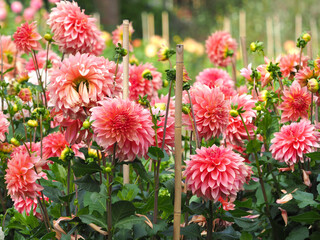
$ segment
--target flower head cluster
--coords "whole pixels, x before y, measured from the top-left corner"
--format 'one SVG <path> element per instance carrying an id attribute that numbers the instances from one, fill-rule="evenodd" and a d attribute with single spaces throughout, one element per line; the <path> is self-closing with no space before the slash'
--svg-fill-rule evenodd
<path id="1" fill-rule="evenodd" d="M 41 46 L 39 40 L 42 38 L 38 32 L 37 34 L 36 27 L 36 23 L 34 22 L 30 24 L 26 22 L 19 27 L 17 29 L 13 36 L 17 49 L 26 53 L 29 53 L 34 50 L 40 50 Z"/>
<path id="2" fill-rule="evenodd" d="M 302 56 L 301 61 L 301 66 L 299 66 L 300 57 L 299 54 L 295 53 L 297 54 L 289 54 L 282 57 L 281 57 L 279 65 L 281 71 L 283 76 L 286 77 L 290 78 L 288 79 L 293 79 L 294 76 L 297 72 L 300 67 L 302 67 L 303 68 L 307 66 L 308 57 Z"/>
<path id="3" fill-rule="evenodd" d="M 123 44 L 123 24 L 119 26 L 112 32 L 112 41 L 115 46 L 118 46 L 118 43 Z M 132 22 L 130 22 L 129 25 L 129 41 L 131 41 L 131 38 L 134 31 L 132 24 Z M 132 51 L 133 51 L 133 47 L 129 42 L 129 50 Z"/>
<path id="4" fill-rule="evenodd" d="M 6 138 L 5 133 L 8 133 L 9 129 L 9 125 L 10 125 L 9 121 L 8 121 L 6 116 L 4 115 L 2 111 L 0 111 L 0 141 L 4 142 Z"/>

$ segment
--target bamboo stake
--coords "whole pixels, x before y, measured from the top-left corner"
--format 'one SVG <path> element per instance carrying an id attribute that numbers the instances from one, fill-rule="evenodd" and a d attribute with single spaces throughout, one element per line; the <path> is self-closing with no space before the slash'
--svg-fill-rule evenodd
<path id="1" fill-rule="evenodd" d="M 302 18 L 301 14 L 297 14 L 295 17 L 295 30 L 296 40 L 299 37 L 302 32 Z"/>
<path id="2" fill-rule="evenodd" d="M 142 26 L 142 37 L 144 42 L 148 41 L 149 40 L 148 37 L 148 16 L 146 12 L 142 12 L 141 14 Z"/>
<path id="3" fill-rule="evenodd" d="M 231 32 L 231 26 L 230 19 L 228 17 L 224 17 L 224 19 L 223 30 L 227 32 Z"/>
<path id="4" fill-rule="evenodd" d="M 313 36 L 311 32 L 312 31 L 308 31 L 309 35 L 310 33 L 311 39 L 307 44 L 307 53 L 310 59 L 313 59 L 313 51 L 312 46 L 313 40 Z"/>
<path id="5" fill-rule="evenodd" d="M 242 37 L 240 37 L 241 47 L 242 55 L 243 59 L 243 63 L 246 68 L 248 65 L 248 57 L 246 45 L 246 37 L 244 36 Z"/>
<path id="6" fill-rule="evenodd" d="M 129 20 L 123 20 L 123 48 L 127 50 L 127 54 L 123 59 L 123 99 L 128 99 L 129 95 Z M 130 179 L 130 166 L 126 164 L 124 164 L 123 167 L 123 182 L 124 184 L 128 184 Z"/>
<path id="7" fill-rule="evenodd" d="M 281 54 L 282 52 L 281 35 L 281 23 L 278 15 L 276 15 L 273 20 L 274 20 L 275 25 L 274 29 L 275 39 L 275 46 L 276 54 L 277 56 Z"/>
<path id="8" fill-rule="evenodd" d="M 246 14 L 244 10 L 240 10 L 239 15 L 239 28 L 240 42 L 241 46 L 240 51 L 240 55 L 243 59 L 243 63 L 246 68 L 248 65 L 247 57 L 246 46 Z"/>
<path id="9" fill-rule="evenodd" d="M 168 47 L 169 47 L 170 43 L 169 36 L 169 19 L 168 12 L 164 11 L 162 13 L 162 36 L 164 40 L 165 40 Z"/>
<path id="10" fill-rule="evenodd" d="M 312 37 L 312 45 L 313 43 L 312 49 L 316 50 L 315 51 L 315 54 L 317 57 L 318 53 L 318 39 L 317 24 L 315 19 L 313 18 L 311 18 L 310 21 L 310 25 Z"/>
<path id="11" fill-rule="evenodd" d="M 152 36 L 153 37 L 155 33 L 154 26 L 154 15 L 151 13 L 149 13 L 148 16 L 148 38 L 149 42 Z"/>
<path id="12" fill-rule="evenodd" d="M 266 22 L 267 39 L 267 53 L 269 58 L 274 57 L 274 48 L 273 31 L 273 26 L 272 19 L 269 17 L 267 17 Z"/>
<path id="13" fill-rule="evenodd" d="M 176 81 L 175 104 L 175 188 L 174 211 L 174 223 L 173 240 L 180 240 L 180 232 L 181 210 L 181 182 L 182 176 L 181 172 L 182 150 L 181 132 L 182 122 L 182 96 L 183 74 L 183 45 L 178 44 L 176 48 Z"/>

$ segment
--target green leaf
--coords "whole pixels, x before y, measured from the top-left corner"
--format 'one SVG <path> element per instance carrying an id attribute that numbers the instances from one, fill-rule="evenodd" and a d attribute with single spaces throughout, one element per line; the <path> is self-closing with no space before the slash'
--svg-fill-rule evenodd
<path id="1" fill-rule="evenodd" d="M 134 239 L 139 239 L 143 237 L 148 235 L 148 232 L 146 230 L 146 226 L 145 226 L 141 224 L 135 224 L 134 223 L 133 228 Z"/>
<path id="2" fill-rule="evenodd" d="M 253 199 L 249 198 L 245 201 L 239 201 L 237 200 L 233 203 L 238 207 L 251 208 L 252 204 L 252 200 Z"/>
<path id="3" fill-rule="evenodd" d="M 115 211 L 112 211 L 112 222 L 115 223 L 116 223 L 121 220 L 135 214 L 135 208 L 132 202 L 128 201 L 119 201 L 112 204 L 112 209 Z"/>
<path id="4" fill-rule="evenodd" d="M 299 227 L 301 228 L 296 228 L 291 231 L 289 235 L 286 239 L 287 240 L 303 240 L 307 238 L 308 238 L 309 234 L 309 232 L 307 228 L 308 227 Z"/>
<path id="5" fill-rule="evenodd" d="M 119 229 L 132 229 L 134 224 L 145 224 L 144 221 L 145 219 L 141 217 L 133 216 L 129 216 L 131 217 L 124 218 L 119 221 L 118 222 L 114 224 L 114 228 Z"/>
<path id="6" fill-rule="evenodd" d="M 254 140 L 249 141 L 247 145 L 246 151 L 248 154 L 251 153 L 259 152 L 261 150 L 262 142 L 256 139 L 252 139 Z"/>
<path id="7" fill-rule="evenodd" d="M 257 202 L 256 203 L 258 206 L 265 203 L 265 201 L 263 195 L 262 189 L 263 188 L 259 187 L 256 192 L 256 193 Z M 268 184 L 266 183 L 264 184 L 267 197 L 269 203 L 270 201 L 271 203 L 272 193 L 271 195 L 272 187 Z"/>
<path id="8" fill-rule="evenodd" d="M 290 219 L 296 222 L 303 222 L 309 224 L 311 224 L 315 222 L 316 221 L 320 220 L 320 214 L 318 212 L 312 211 L 308 211 L 310 212 L 306 212 L 299 215 L 289 217 L 289 219 Z"/>
<path id="9" fill-rule="evenodd" d="M 313 152 L 309 153 L 305 154 L 305 155 L 313 160 L 320 160 L 320 152 Z"/>
<path id="10" fill-rule="evenodd" d="M 119 199 L 124 200 L 131 201 L 137 196 L 140 191 L 139 187 L 137 185 L 133 184 L 127 184 L 123 186 L 122 190 L 118 192 L 117 197 L 118 195 Z"/>
<path id="11" fill-rule="evenodd" d="M 106 195 L 102 195 L 101 193 L 93 192 L 94 193 L 88 192 L 86 192 L 84 196 L 84 198 L 83 202 L 84 206 L 89 206 L 89 210 L 90 214 L 94 211 L 98 211 L 102 216 L 106 210 Z"/>
<path id="12" fill-rule="evenodd" d="M 251 234 L 247 232 L 242 232 L 241 235 L 240 240 L 252 240 L 253 238 Z"/>
<path id="13" fill-rule="evenodd" d="M 146 181 L 150 183 L 153 183 L 153 179 L 151 175 L 146 171 L 143 165 L 140 160 L 137 160 L 132 163 L 133 168 L 137 171 L 137 172 L 141 178 L 141 179 Z"/>
<path id="14" fill-rule="evenodd" d="M 298 202 L 298 206 L 301 208 L 303 208 L 309 205 L 314 206 L 318 206 L 316 205 L 320 204 L 313 200 L 313 194 L 311 193 L 304 192 L 300 191 L 296 191 L 293 195 L 294 199 L 296 199 Z"/>
<path id="15" fill-rule="evenodd" d="M 241 235 L 241 234 L 233 229 L 231 225 L 230 227 L 227 228 L 223 231 L 219 232 L 215 232 L 212 234 L 214 238 L 212 239 L 219 239 L 228 240 L 239 239 Z"/>
<path id="16" fill-rule="evenodd" d="M 88 174 L 75 181 L 76 184 L 81 188 L 87 191 L 92 192 L 99 192 L 100 190 L 100 184 L 97 180 L 92 178 L 90 174 L 89 176 Z"/>
<path id="17" fill-rule="evenodd" d="M 189 207 L 193 213 L 201 215 L 204 215 L 205 211 L 206 213 L 206 208 L 205 203 L 198 202 L 194 202 L 194 201 L 190 203 Z"/>
<path id="18" fill-rule="evenodd" d="M 174 178 L 172 178 L 168 180 L 164 183 L 164 185 L 169 192 L 171 197 L 173 198 L 174 196 L 175 183 Z"/>
<path id="19" fill-rule="evenodd" d="M 156 160 L 158 160 L 164 158 L 165 154 L 164 156 L 164 151 L 157 147 L 153 146 L 151 146 L 150 148 L 149 146 L 148 152 L 148 156 L 153 159 Z"/>
<path id="20" fill-rule="evenodd" d="M 71 193 L 67 195 L 62 196 L 58 196 L 58 198 L 64 202 L 71 202 L 74 196 L 75 196 L 75 192 L 74 192 L 72 193 Z"/>
<path id="21" fill-rule="evenodd" d="M 55 176 L 55 180 L 60 182 L 64 184 L 65 185 L 66 185 L 66 181 L 67 173 L 66 169 L 62 166 L 56 163 L 54 163 L 51 167 L 51 169 Z"/>
<path id="22" fill-rule="evenodd" d="M 51 232 L 44 235 L 44 236 L 39 239 L 42 240 L 53 239 L 56 235 L 56 233 L 55 232 Z"/>
<path id="23" fill-rule="evenodd" d="M 73 163 L 72 168 L 76 177 L 79 177 L 84 175 L 89 174 L 95 173 L 101 171 L 101 170 L 100 166 L 96 163 L 95 162 L 91 162 L 87 164 L 86 163 L 82 163 L 81 160 L 75 160 L 74 165 Z"/>
<path id="24" fill-rule="evenodd" d="M 91 215 L 80 215 L 79 217 L 83 223 L 88 224 L 93 223 L 105 229 L 108 229 L 107 222 L 106 224 L 105 219 L 96 217 L 97 216 Z"/>
<path id="25" fill-rule="evenodd" d="M 181 235 L 184 235 L 193 239 L 196 238 L 200 238 L 201 236 L 201 230 L 199 225 L 197 224 L 191 224 L 181 228 L 180 227 Z"/>
<path id="26" fill-rule="evenodd" d="M 260 224 L 256 219 L 240 218 L 235 218 L 235 223 L 240 227 L 246 231 L 254 231 L 259 228 Z"/>

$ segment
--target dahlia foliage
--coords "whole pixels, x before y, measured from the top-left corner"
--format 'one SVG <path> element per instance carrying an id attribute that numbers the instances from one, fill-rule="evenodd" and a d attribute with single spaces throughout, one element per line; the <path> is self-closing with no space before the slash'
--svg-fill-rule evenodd
<path id="1" fill-rule="evenodd" d="M 165 40 L 157 35 L 144 42 L 133 35 L 136 22 L 129 22 L 129 49 L 123 49 L 124 25 L 119 25 L 110 33 L 100 30 L 96 18 L 87 14 L 75 1 L 30 0 L 27 7 L 18 1 L 0 1 L 0 26 L 9 26 L 13 15 L 17 25 L 10 35 L 1 35 L 0 114 L 0 239 L 160 239 L 170 239 L 172 234 L 180 229 L 182 239 L 318 239 L 320 212 L 319 162 L 320 132 L 319 116 L 320 94 L 320 58 L 313 59 L 305 53 L 311 37 L 308 33 L 303 33 L 297 40 L 298 49 L 274 58 L 266 57 L 262 42 L 253 42 L 247 47 L 255 57 L 250 56 L 251 63 L 239 56 L 238 42 L 228 32 L 218 31 L 210 34 L 203 45 L 189 38 L 185 40 L 184 66 L 178 69 L 174 50 L 165 45 Z M 176 81 L 180 69 L 183 86 L 181 108 Z M 176 120 L 182 113 L 182 127 Z M 123 60 L 128 55 L 130 65 Z M 52 10 L 48 12 L 43 8 L 49 6 Z M 182 149 L 178 151 L 177 144 L 181 144 Z M 178 167 L 180 155 L 182 167 Z"/>

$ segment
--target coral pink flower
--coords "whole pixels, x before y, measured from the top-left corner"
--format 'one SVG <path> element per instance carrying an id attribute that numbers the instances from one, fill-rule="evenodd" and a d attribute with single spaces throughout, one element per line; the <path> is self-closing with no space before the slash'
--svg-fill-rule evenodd
<path id="1" fill-rule="evenodd" d="M 41 50 L 43 51 L 39 51 L 36 55 L 37 62 L 39 69 L 41 69 L 45 68 L 47 51 Z M 49 51 L 48 58 L 49 59 L 51 63 L 53 68 L 56 68 L 60 66 L 61 60 L 58 55 L 54 52 L 53 51 Z M 32 71 L 36 70 L 36 68 L 34 64 L 34 62 L 31 57 L 27 63 L 26 62 L 25 69 L 28 71 Z"/>
<path id="2" fill-rule="evenodd" d="M 238 154 L 229 149 L 222 146 L 218 147 L 214 145 L 208 148 L 202 147 L 200 149 L 196 149 L 196 155 L 192 155 L 190 160 L 186 162 L 186 170 L 184 174 L 189 188 L 199 197 L 217 202 L 220 198 L 224 199 L 228 198 L 232 201 L 235 199 L 237 192 L 243 189 L 243 185 L 246 181 L 246 179 L 251 169 L 244 164 L 244 159 Z"/>
<path id="3" fill-rule="evenodd" d="M 152 99 L 151 104 L 153 106 L 155 106 L 155 104 L 165 104 L 164 108 L 165 107 L 166 107 L 168 99 L 168 95 L 166 95 L 159 98 L 157 97 Z M 174 117 L 175 115 L 175 101 L 173 97 L 171 97 L 169 105 L 169 115 Z"/>
<path id="4" fill-rule="evenodd" d="M 232 51 L 234 55 L 235 54 L 237 49 L 237 45 L 236 40 L 232 38 L 228 32 L 218 31 L 214 33 L 206 40 L 206 51 L 211 62 L 216 65 L 218 66 L 225 67 L 231 63 L 232 56 L 229 55 Z"/>
<path id="5" fill-rule="evenodd" d="M 287 165 L 291 166 L 298 162 L 298 161 L 303 162 L 303 154 L 313 152 L 313 148 L 320 148 L 319 141 L 320 133 L 315 129 L 314 125 L 311 124 L 309 120 L 302 120 L 299 122 L 294 122 L 289 125 L 285 125 L 281 128 L 280 132 L 274 134 L 275 137 L 271 141 L 272 144 L 270 148 L 273 158 L 281 162 L 285 162 Z"/>
<path id="6" fill-rule="evenodd" d="M 3 21 L 6 19 L 7 15 L 7 11 L 5 7 L 0 7 L 0 20 Z"/>
<path id="7" fill-rule="evenodd" d="M 43 158 L 46 159 L 53 157 L 59 157 L 61 156 L 61 152 L 66 148 L 66 146 L 70 147 L 70 145 L 66 140 L 64 134 L 60 133 L 61 132 L 58 132 L 50 134 L 44 138 L 43 139 Z M 79 150 L 82 145 L 83 144 L 75 144 L 71 146 L 71 147 L 75 154 L 75 156 L 77 156 L 84 159 L 85 157 L 83 153 L 79 151 Z"/>
<path id="8" fill-rule="evenodd" d="M 86 115 L 84 110 L 96 105 L 96 102 L 107 96 L 111 97 L 113 93 L 114 83 L 113 75 L 109 71 L 109 66 L 107 66 L 107 62 L 104 58 L 86 54 L 81 54 L 77 53 L 76 55 L 71 55 L 63 61 L 59 69 L 56 70 L 52 73 L 50 82 L 48 88 L 50 99 L 49 103 L 56 107 L 56 111 L 62 110 L 65 116 L 69 115 L 72 119 L 84 119 Z"/>
<path id="9" fill-rule="evenodd" d="M 238 88 L 237 89 L 238 94 L 240 95 L 247 94 L 248 93 L 248 89 L 246 85 L 243 85 Z"/>
<path id="10" fill-rule="evenodd" d="M 243 118 L 249 133 L 250 137 L 253 137 L 254 133 L 255 127 L 252 121 L 255 116 L 256 116 L 256 111 L 252 109 L 255 107 L 255 101 L 253 100 L 251 95 L 244 94 L 242 95 L 238 95 L 234 96 L 231 100 L 231 106 L 237 106 L 237 110 L 241 109 L 245 111 L 246 112 L 240 114 Z M 248 139 L 248 135 L 247 134 L 244 126 L 240 117 L 241 116 L 233 117 L 229 114 L 229 123 L 226 129 L 225 134 L 226 139 L 231 143 L 237 145 L 242 145 L 242 140 L 247 139 Z"/>
<path id="11" fill-rule="evenodd" d="M 320 73 L 313 71 L 315 70 L 310 69 L 310 67 L 305 67 L 301 69 L 296 73 L 295 78 L 299 83 L 301 87 L 303 87 L 307 86 L 308 80 L 312 78 L 317 78 L 319 74 Z"/>
<path id="12" fill-rule="evenodd" d="M 36 198 L 32 199 L 28 197 L 24 198 L 20 197 L 19 198 L 14 200 L 14 208 L 20 213 L 26 212 L 27 216 L 29 216 L 32 209 L 32 214 L 38 218 L 38 219 L 42 219 L 42 215 L 40 213 L 36 211 L 38 202 Z M 48 197 L 44 197 L 46 201 L 50 201 Z M 40 199 L 42 199 L 42 198 L 40 195 Z M 41 194 L 39 193 L 38 193 L 39 195 Z"/>
<path id="13" fill-rule="evenodd" d="M 283 101 L 279 107 L 279 109 L 283 111 L 281 117 L 281 123 L 284 123 L 290 121 L 296 121 L 300 118 L 298 117 L 304 118 L 308 118 L 308 114 L 309 106 L 311 102 L 311 96 L 306 87 L 301 88 L 300 84 L 296 81 L 294 81 L 291 86 L 289 90 L 284 90 L 282 98 Z"/>
<path id="14" fill-rule="evenodd" d="M 123 44 L 123 24 L 119 26 L 112 32 L 112 41 L 115 46 L 118 46 L 118 43 Z M 134 31 L 132 24 L 132 22 L 130 22 L 129 25 L 129 41 L 131 41 L 131 38 Z M 133 47 L 131 43 L 129 43 L 129 50 L 132 51 L 133 51 Z"/>
<path id="15" fill-rule="evenodd" d="M 23 7 L 22 3 L 18 1 L 15 1 L 11 3 L 11 10 L 15 13 L 17 14 L 21 12 L 23 8 Z"/>
<path id="16" fill-rule="evenodd" d="M 196 78 L 196 82 L 209 86 L 210 88 L 219 87 L 220 87 L 220 89 L 224 94 L 226 98 L 226 99 L 230 99 L 230 97 L 234 96 L 236 93 L 234 89 L 234 83 L 233 81 L 227 72 L 221 69 L 215 68 L 209 68 L 199 73 L 199 74 Z"/>
<path id="17" fill-rule="evenodd" d="M 262 64 L 264 65 L 260 65 L 257 67 L 257 71 L 260 72 L 261 76 L 261 80 L 260 78 L 261 83 L 261 87 L 264 87 L 271 82 L 271 79 L 272 81 L 270 73 L 266 70 L 267 66 L 267 64 Z"/>
<path id="18" fill-rule="evenodd" d="M 40 50 L 41 46 L 39 40 L 42 38 L 39 33 L 36 32 L 36 23 L 34 22 L 30 24 L 26 22 L 16 29 L 18 30 L 13 34 L 14 42 L 15 43 L 18 50 L 27 53 L 31 52 L 33 50 Z"/>
<path id="19" fill-rule="evenodd" d="M 289 54 L 281 57 L 279 65 L 280 69 L 282 73 L 283 77 L 288 77 L 289 79 L 293 79 L 294 75 L 297 73 L 299 66 L 299 54 L 295 53 L 297 54 Z M 306 67 L 307 65 L 308 57 L 302 56 L 301 62 L 302 68 Z"/>
<path id="20" fill-rule="evenodd" d="M 0 111 L 0 141 L 4 142 L 6 138 L 5 132 L 6 133 L 10 132 L 9 131 L 9 125 L 10 125 L 9 121 L 8 121 L 6 116 L 4 115 L 2 111 Z"/>
<path id="21" fill-rule="evenodd" d="M 222 204 L 223 210 L 227 211 L 234 210 L 235 210 L 235 204 L 233 202 L 226 200 L 225 200 L 221 197 L 217 200 Z"/>
<path id="22" fill-rule="evenodd" d="M 40 9 L 43 5 L 43 1 L 41 0 L 31 0 L 30 3 L 30 7 L 36 10 L 36 11 Z"/>
<path id="23" fill-rule="evenodd" d="M 250 63 L 247 68 L 244 68 L 240 70 L 240 75 L 244 77 L 244 78 L 250 82 L 254 81 L 253 80 L 251 76 L 253 72 L 252 71 L 252 63 Z"/>
<path id="24" fill-rule="evenodd" d="M 129 91 L 129 96 L 130 100 L 136 101 L 139 99 L 139 95 L 142 97 L 146 95 L 148 95 L 149 100 L 153 98 L 157 97 L 158 93 L 157 92 L 162 86 L 162 80 L 161 78 L 162 76 L 160 72 L 156 71 L 156 69 L 152 64 L 148 63 L 144 64 L 140 64 L 139 66 L 133 65 L 129 66 L 129 81 L 131 85 L 130 84 Z M 151 80 L 145 79 L 143 76 L 144 71 L 149 70 L 150 70 L 153 79 Z"/>
<path id="25" fill-rule="evenodd" d="M 36 10 L 30 7 L 28 9 L 27 7 L 24 11 L 23 16 L 26 21 L 32 21 L 36 12 Z"/>
<path id="26" fill-rule="evenodd" d="M 18 95 L 21 100 L 25 102 L 28 102 L 32 100 L 32 94 L 30 89 L 28 88 L 25 88 L 21 89 Z"/>
<path id="27" fill-rule="evenodd" d="M 36 198 L 37 194 L 37 191 L 40 191 L 44 188 L 38 184 L 37 185 L 37 180 L 41 178 L 41 176 L 35 172 L 34 168 L 37 163 L 41 161 L 39 156 L 31 155 L 31 157 L 26 153 L 20 152 L 16 152 L 18 153 L 11 154 L 11 160 L 8 161 L 8 167 L 6 170 L 6 174 L 5 176 L 8 192 L 12 199 L 19 199 L 20 197 L 24 198 L 28 197 L 32 199 Z"/>
<path id="28" fill-rule="evenodd" d="M 76 2 L 60 1 L 62 2 L 58 2 L 56 7 L 52 9 L 47 22 L 49 25 L 54 35 L 53 38 L 59 46 L 60 50 L 65 53 L 77 54 L 77 52 L 84 53 L 89 53 L 91 54 L 101 52 L 97 50 L 97 46 L 102 49 L 105 47 L 101 45 L 101 32 L 97 28 L 95 24 L 95 19 L 85 14 L 83 10 L 82 11 Z"/>
<path id="29" fill-rule="evenodd" d="M 190 90 L 191 99 L 193 106 L 195 114 L 195 119 L 200 138 L 205 138 L 205 140 L 209 140 L 212 137 L 219 137 L 225 130 L 228 124 L 229 116 L 229 102 L 225 100 L 225 96 L 224 95 L 219 88 L 215 88 L 211 89 L 207 86 L 202 84 L 195 84 Z M 184 122 L 187 126 L 187 130 L 193 130 L 192 121 L 189 116 L 190 115 L 183 114 L 183 118 Z M 186 94 L 183 98 L 183 103 L 189 103 L 189 99 Z"/>
<path id="30" fill-rule="evenodd" d="M 114 99 L 109 99 L 99 102 L 100 106 L 91 109 L 92 114 L 90 121 L 95 120 L 92 124 L 97 143 L 103 147 L 109 154 L 113 154 L 114 143 L 116 146 L 116 154 L 120 161 L 126 160 L 133 161 L 136 156 L 142 157 L 147 153 L 148 149 L 153 143 L 154 131 L 152 127 L 153 125 L 149 111 L 138 104 L 129 100 L 124 100 L 116 98 Z"/>

